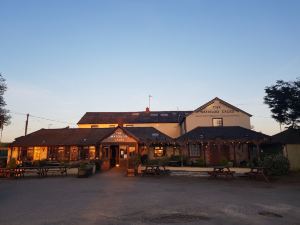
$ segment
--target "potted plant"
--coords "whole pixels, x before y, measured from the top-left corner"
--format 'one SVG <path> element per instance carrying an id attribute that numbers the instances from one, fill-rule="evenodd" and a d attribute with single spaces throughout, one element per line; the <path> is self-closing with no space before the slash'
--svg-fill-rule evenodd
<path id="1" fill-rule="evenodd" d="M 85 178 L 90 176 L 90 174 L 91 176 L 93 172 L 93 168 L 90 164 L 86 163 L 80 163 L 80 165 L 78 169 L 78 177 L 81 178 Z"/>

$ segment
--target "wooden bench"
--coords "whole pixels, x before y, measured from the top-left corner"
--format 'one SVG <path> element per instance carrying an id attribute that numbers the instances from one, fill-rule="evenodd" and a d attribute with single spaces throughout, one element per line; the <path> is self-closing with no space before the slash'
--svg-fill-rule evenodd
<path id="1" fill-rule="evenodd" d="M 50 167 L 46 167 L 42 168 L 43 173 L 43 177 L 44 175 L 45 177 L 49 175 L 47 174 L 59 174 L 63 176 L 63 175 L 67 176 L 67 167 L 63 166 L 48 166 Z"/>
<path id="2" fill-rule="evenodd" d="M 255 178 L 262 177 L 263 177 L 266 182 L 269 182 L 269 180 L 265 172 L 266 168 L 264 167 L 251 167 L 249 172 L 244 173 L 247 177 L 257 179 Z"/>
<path id="3" fill-rule="evenodd" d="M 168 170 L 164 167 L 166 166 L 156 165 L 146 165 L 144 170 L 142 170 L 142 174 L 143 176 L 152 175 L 166 175 L 170 174 L 170 170 Z M 162 167 L 162 169 L 159 168 Z"/>
<path id="4" fill-rule="evenodd" d="M 213 171 L 208 171 L 207 173 L 211 176 L 209 177 L 217 178 L 219 176 L 225 176 L 227 178 L 229 177 L 234 178 L 235 171 L 231 171 L 229 167 L 225 166 L 217 166 L 215 167 L 214 167 Z"/>

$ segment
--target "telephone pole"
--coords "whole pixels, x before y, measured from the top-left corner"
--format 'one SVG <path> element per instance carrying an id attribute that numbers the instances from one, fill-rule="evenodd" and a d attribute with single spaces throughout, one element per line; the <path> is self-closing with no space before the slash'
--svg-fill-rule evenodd
<path id="1" fill-rule="evenodd" d="M 28 125 L 29 114 L 27 114 L 27 117 L 25 125 L 25 137 L 27 135 Z"/>

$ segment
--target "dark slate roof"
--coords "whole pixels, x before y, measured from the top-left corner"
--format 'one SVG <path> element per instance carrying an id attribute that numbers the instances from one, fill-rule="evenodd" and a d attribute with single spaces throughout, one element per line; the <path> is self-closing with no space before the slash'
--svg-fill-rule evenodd
<path id="1" fill-rule="evenodd" d="M 193 141 L 210 140 L 219 139 L 217 138 L 224 140 L 259 140 L 266 139 L 270 136 L 265 135 L 265 134 L 253 131 L 252 130 L 237 126 L 224 126 L 222 127 L 198 127 L 188 132 L 177 139 L 179 142 L 184 141 L 189 141 L 187 140 Z"/>
<path id="2" fill-rule="evenodd" d="M 296 129 L 290 128 L 286 130 L 277 134 L 272 136 L 271 138 L 272 142 L 275 142 L 285 144 L 300 144 L 300 129 Z"/>
<path id="3" fill-rule="evenodd" d="M 112 134 L 117 128 L 65 128 L 61 129 L 42 129 L 22 137 L 16 138 L 14 142 L 9 146 L 18 146 L 22 147 L 37 146 L 51 146 L 74 145 L 94 145 L 98 144 L 105 138 Z M 153 142 L 166 142 L 170 143 L 173 142 L 173 139 L 157 130 L 155 128 L 147 127 L 132 127 L 130 128 L 121 128 L 127 133 L 137 139 L 140 143 Z"/>
<path id="4" fill-rule="evenodd" d="M 152 127 L 125 127 L 127 128 L 122 128 L 126 131 L 128 131 L 128 133 L 133 135 L 134 136 L 139 139 L 139 141 L 144 143 L 153 142 L 162 142 L 173 143 L 174 141 L 175 140 L 165 134 Z"/>
<path id="5" fill-rule="evenodd" d="M 87 112 L 80 120 L 77 124 L 108 124 L 141 123 L 178 123 L 182 121 L 185 117 L 187 115 L 193 111 L 153 111 L 147 112 L 142 112 Z"/>
<path id="6" fill-rule="evenodd" d="M 241 112 L 249 116 L 250 118 L 252 115 L 244 111 L 239 108 L 234 106 L 227 102 L 217 97 L 215 97 L 215 98 L 201 106 L 194 111 L 196 112 L 200 111 L 204 109 L 205 109 L 205 108 L 213 103 L 215 102 L 213 101 L 217 101 L 216 100 L 220 102 L 224 105 L 235 110 L 239 112 Z"/>
<path id="7" fill-rule="evenodd" d="M 115 128 L 94 129 L 90 128 L 84 129 L 86 128 L 64 128 L 62 129 L 42 129 L 27 135 L 28 136 L 23 136 L 15 139 L 15 141 L 10 145 L 15 146 L 52 146 L 57 145 L 55 146 L 64 145 L 92 145 L 97 143 L 101 139 L 105 137 L 115 129 Z"/>

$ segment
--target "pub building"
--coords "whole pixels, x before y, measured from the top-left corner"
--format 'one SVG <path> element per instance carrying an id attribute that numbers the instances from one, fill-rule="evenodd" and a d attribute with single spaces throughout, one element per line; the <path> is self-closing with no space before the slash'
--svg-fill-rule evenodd
<path id="1" fill-rule="evenodd" d="M 99 159 L 103 161 L 103 169 L 107 169 L 115 166 L 126 167 L 129 159 L 137 155 L 147 155 L 147 159 L 157 159 L 168 158 L 174 155 L 184 157 L 191 162 L 202 160 L 206 166 L 219 164 L 223 160 L 232 161 L 235 167 L 259 157 L 260 146 L 267 140 L 268 136 L 251 130 L 250 119 L 250 114 L 218 98 L 215 98 L 193 111 L 150 111 L 149 108 L 141 112 L 87 112 L 78 123 L 78 128 L 46 129 L 42 129 L 27 135 L 18 138 L 10 145 L 8 159 L 15 158 L 18 162 L 27 161 L 44 160 L 67 161 L 94 160 Z"/>

